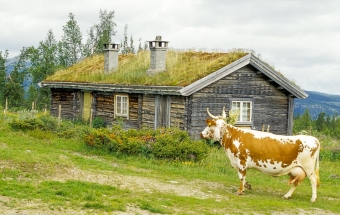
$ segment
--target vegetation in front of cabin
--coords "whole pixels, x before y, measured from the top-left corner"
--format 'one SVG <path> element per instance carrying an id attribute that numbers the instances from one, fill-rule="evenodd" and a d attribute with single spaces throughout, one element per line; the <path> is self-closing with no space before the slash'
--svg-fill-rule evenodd
<path id="1" fill-rule="evenodd" d="M 10 117 L 7 116 L 8 125 L 14 130 L 27 132 L 38 138 L 44 138 L 52 133 L 56 134 L 58 138 L 77 138 L 82 140 L 87 146 L 97 148 L 112 153 L 116 153 L 128 155 L 139 155 L 151 158 L 183 162 L 187 161 L 194 162 L 198 162 L 204 159 L 208 152 L 208 146 L 203 140 L 192 140 L 187 132 L 176 128 L 163 128 L 155 129 L 143 128 L 139 130 L 133 129 L 123 130 L 120 124 L 113 125 L 112 128 L 106 128 L 98 116 L 95 121 L 95 128 L 87 124 L 79 123 L 80 121 L 73 122 L 66 120 L 58 121 L 58 119 L 47 114 L 36 114 L 36 112 L 19 112 L 18 116 Z"/>
<path id="2" fill-rule="evenodd" d="M 205 158 L 208 152 L 207 146 L 217 146 L 213 141 L 204 142 L 201 140 L 192 140 L 186 131 L 179 130 L 178 128 L 160 128 L 156 130 L 148 128 L 143 128 L 139 130 L 133 129 L 126 130 L 122 129 L 122 120 L 118 124 L 114 124 L 109 128 L 105 128 L 105 124 L 100 117 L 96 117 L 94 126 L 90 126 L 81 119 L 73 121 L 65 120 L 60 121 L 56 118 L 47 114 L 28 111 L 20 111 L 16 113 L 9 112 L 2 116 L 13 130 L 19 130 L 26 131 L 39 137 L 40 135 L 44 136 L 53 133 L 60 138 L 80 138 L 86 145 L 115 153 L 119 153 L 129 155 L 140 155 L 152 158 L 198 162 Z M 313 120 L 308 116 L 308 109 L 303 115 L 295 118 L 294 134 L 307 134 L 317 137 L 321 143 L 321 149 L 320 156 L 321 160 L 340 161 L 340 139 L 337 133 L 331 133 L 323 132 L 333 128 L 327 126 L 334 126 L 338 127 L 340 123 L 340 119 L 334 119 L 332 124 L 326 124 L 320 128 L 320 123 L 321 119 Z M 229 111 L 228 123 L 234 124 L 238 116 L 237 112 Z"/>

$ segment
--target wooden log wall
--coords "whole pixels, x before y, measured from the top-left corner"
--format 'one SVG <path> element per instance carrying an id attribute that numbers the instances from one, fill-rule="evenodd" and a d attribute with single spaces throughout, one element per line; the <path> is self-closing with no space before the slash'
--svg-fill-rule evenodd
<path id="1" fill-rule="evenodd" d="M 171 96 L 171 100 L 170 119 L 170 126 L 172 127 L 176 127 L 181 129 L 185 129 L 185 128 L 187 117 L 185 114 L 185 97 L 181 96 Z"/>
<path id="2" fill-rule="evenodd" d="M 138 129 L 140 128 L 139 119 L 139 99 L 141 99 L 142 98 L 138 95 L 140 94 L 130 94 L 129 97 L 129 118 L 128 120 L 124 120 L 124 129 Z"/>
<path id="3" fill-rule="evenodd" d="M 80 117 L 80 98 L 81 96 L 80 91 L 67 90 L 59 89 L 52 89 L 51 101 L 50 110 L 50 114 L 53 116 L 58 117 L 59 105 L 61 105 L 61 118 L 70 120 L 74 120 Z"/>
<path id="4" fill-rule="evenodd" d="M 278 134 L 288 134 L 288 107 L 289 103 L 288 94 L 285 90 L 279 90 L 277 84 L 271 81 L 261 73 L 258 73 L 254 67 L 248 65 L 195 93 L 189 97 L 188 106 L 191 117 L 188 127 L 190 135 L 196 137 L 206 127 L 205 120 L 208 116 L 205 108 L 209 108 L 211 113 L 215 115 L 221 115 L 222 108 L 226 107 L 227 115 L 231 105 L 231 100 L 236 98 L 241 99 L 245 99 L 253 102 L 253 129 L 258 130 L 262 130 L 262 124 L 270 125 L 270 132 Z"/>
<path id="5" fill-rule="evenodd" d="M 155 112 L 155 96 L 153 95 L 143 95 L 142 106 L 142 112 L 141 110 L 142 115 L 141 126 L 143 127 L 150 128 L 154 128 Z"/>
<path id="6" fill-rule="evenodd" d="M 114 116 L 114 97 L 113 93 L 108 93 L 94 92 L 93 95 L 93 120 L 95 117 L 99 117 L 103 119 L 107 125 L 109 125 L 113 122 Z"/>
<path id="7" fill-rule="evenodd" d="M 96 92 L 94 94 L 93 92 L 94 98 L 94 117 L 100 117 L 104 119 L 106 124 L 110 126 L 113 123 L 117 123 L 117 120 L 115 119 L 114 104 L 114 94 L 112 93 Z M 129 94 L 129 118 L 123 118 L 123 128 L 126 129 L 134 128 L 135 129 L 139 128 L 138 121 L 138 107 L 139 109 L 138 103 L 139 95 L 137 94 Z"/>

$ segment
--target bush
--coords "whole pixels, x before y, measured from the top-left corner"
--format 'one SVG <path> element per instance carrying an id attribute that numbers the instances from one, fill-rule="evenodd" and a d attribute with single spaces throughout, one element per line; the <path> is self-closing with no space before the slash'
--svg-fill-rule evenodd
<path id="1" fill-rule="evenodd" d="M 106 124 L 104 119 L 100 117 L 98 117 L 98 116 L 94 118 L 92 122 L 92 127 L 95 128 L 101 128 L 105 127 Z"/>
<path id="2" fill-rule="evenodd" d="M 43 126 L 42 129 L 42 130 L 49 131 L 56 131 L 58 127 L 58 122 L 57 118 L 54 117 L 47 114 L 43 114 L 45 115 L 38 116 L 37 119 L 41 121 Z"/>
<path id="3" fill-rule="evenodd" d="M 19 114 L 18 119 L 12 119 L 9 123 L 9 125 L 12 129 L 17 130 L 29 131 L 35 130 L 41 135 L 42 133 L 36 130 L 45 131 L 56 132 L 57 136 L 63 138 L 69 139 L 70 138 L 82 138 L 85 133 L 89 133 L 90 128 L 86 125 L 78 124 L 74 124 L 70 121 L 66 120 L 61 121 L 58 126 L 58 120 L 54 117 L 46 114 L 40 115 L 31 114 L 30 112 L 23 112 Z"/>
<path id="4" fill-rule="evenodd" d="M 17 119 L 13 119 L 13 120 L 9 122 L 9 125 L 12 129 L 17 130 L 30 130 L 39 129 L 43 128 L 43 124 L 40 120 L 33 118 L 28 118 L 23 120 Z"/>
<path id="5" fill-rule="evenodd" d="M 195 141 L 190 139 L 188 133 L 175 128 L 165 129 L 164 128 L 155 130 L 151 129 L 146 129 L 139 130 L 131 129 L 126 131 L 116 128 L 111 130 L 102 128 L 92 130 L 89 134 L 85 135 L 84 140 L 87 145 L 99 148 L 104 149 L 109 151 L 132 155 L 142 155 L 148 157 L 153 157 L 163 159 L 185 161 L 200 161 L 208 154 L 208 146 L 202 141 Z"/>

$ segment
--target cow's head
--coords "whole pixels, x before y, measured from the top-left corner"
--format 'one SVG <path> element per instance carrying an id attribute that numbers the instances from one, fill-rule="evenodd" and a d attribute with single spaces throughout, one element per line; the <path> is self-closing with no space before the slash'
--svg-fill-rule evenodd
<path id="1" fill-rule="evenodd" d="M 208 114 L 212 119 L 209 118 L 206 120 L 207 126 L 200 134 L 201 138 L 208 140 L 212 140 L 219 141 L 221 140 L 221 132 L 222 128 L 226 125 L 226 116 L 225 109 L 223 106 L 223 109 L 222 116 L 215 116 L 210 113 L 208 107 L 207 110 Z"/>

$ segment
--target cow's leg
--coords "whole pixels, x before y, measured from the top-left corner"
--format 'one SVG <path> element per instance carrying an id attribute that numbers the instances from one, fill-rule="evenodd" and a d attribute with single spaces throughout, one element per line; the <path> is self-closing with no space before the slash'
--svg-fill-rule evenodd
<path id="1" fill-rule="evenodd" d="M 297 181 L 295 181 L 288 192 L 282 197 L 285 199 L 290 199 L 292 195 L 296 189 L 298 185 Z"/>
<path id="2" fill-rule="evenodd" d="M 242 195 L 245 187 L 246 182 L 245 178 L 246 180 L 246 169 L 244 170 L 240 170 L 239 168 L 238 173 L 238 174 L 240 181 L 239 189 L 238 189 L 236 194 L 238 195 Z"/>
<path id="3" fill-rule="evenodd" d="M 251 184 L 249 182 L 245 182 L 244 187 L 245 185 L 245 189 L 246 188 L 249 190 L 253 189 L 252 188 Z"/>
<path id="4" fill-rule="evenodd" d="M 298 166 L 298 167 L 293 168 L 289 174 L 288 175 L 290 178 L 288 182 L 288 185 L 293 184 L 290 190 L 285 194 L 283 198 L 287 199 L 291 198 L 292 195 L 297 187 L 300 183 L 302 181 L 303 181 L 306 176 L 306 174 L 302 168 Z"/>
<path id="5" fill-rule="evenodd" d="M 317 198 L 317 186 L 318 182 L 316 181 L 318 181 L 317 176 L 314 170 L 305 170 L 308 178 L 309 178 L 311 184 L 312 190 L 312 195 L 311 202 L 315 202 Z"/>

